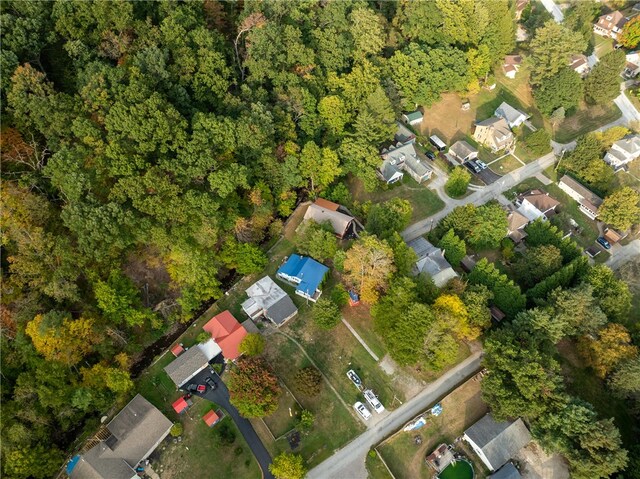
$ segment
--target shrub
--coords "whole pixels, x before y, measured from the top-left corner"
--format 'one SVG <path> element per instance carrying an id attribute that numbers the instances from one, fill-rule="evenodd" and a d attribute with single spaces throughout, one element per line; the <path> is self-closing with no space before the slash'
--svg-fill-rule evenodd
<path id="1" fill-rule="evenodd" d="M 182 424 L 178 422 L 173 424 L 170 430 L 170 434 L 172 437 L 176 437 L 181 436 L 183 432 L 183 428 Z"/>
<path id="2" fill-rule="evenodd" d="M 261 355 L 264 350 L 265 345 L 265 341 L 263 337 L 258 333 L 248 333 L 242 340 L 239 345 L 239 352 L 248 356 L 257 356 Z"/>
<path id="3" fill-rule="evenodd" d="M 320 393 L 322 382 L 322 375 L 318 369 L 312 366 L 308 366 L 299 370 L 294 377 L 294 383 L 297 389 L 302 393 L 308 396 L 315 396 Z"/>
<path id="4" fill-rule="evenodd" d="M 550 146 L 551 136 L 544 128 L 530 134 L 525 137 L 524 142 L 528 150 L 537 155 L 543 155 L 551 151 L 551 144 Z"/>
<path id="5" fill-rule="evenodd" d="M 341 313 L 339 307 L 329 298 L 325 297 L 321 297 L 312 308 L 312 317 L 317 326 L 323 329 L 333 329 L 341 320 Z"/>
<path id="6" fill-rule="evenodd" d="M 466 192 L 469 183 L 471 179 L 471 174 L 463 167 L 455 167 L 451 173 L 445 185 L 445 189 L 448 195 L 453 198 L 457 198 L 463 196 Z"/>

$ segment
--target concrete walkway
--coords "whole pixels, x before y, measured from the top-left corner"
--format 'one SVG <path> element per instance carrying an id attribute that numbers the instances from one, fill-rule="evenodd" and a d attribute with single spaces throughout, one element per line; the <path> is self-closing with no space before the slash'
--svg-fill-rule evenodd
<path id="1" fill-rule="evenodd" d="M 424 411 L 476 373 L 480 368 L 482 353 L 477 352 L 444 374 L 438 379 L 431 383 L 412 399 L 408 401 L 385 417 L 375 426 L 363 433 L 308 473 L 307 479 L 366 479 L 368 475 L 365 465 L 365 459 L 368 452 L 372 447 L 401 428 L 408 422 Z"/>
<path id="2" fill-rule="evenodd" d="M 347 322 L 345 318 L 341 318 L 343 323 L 360 343 L 375 361 L 378 362 L 379 360 L 378 356 L 377 356 L 365 342 L 363 339 L 351 325 Z"/>

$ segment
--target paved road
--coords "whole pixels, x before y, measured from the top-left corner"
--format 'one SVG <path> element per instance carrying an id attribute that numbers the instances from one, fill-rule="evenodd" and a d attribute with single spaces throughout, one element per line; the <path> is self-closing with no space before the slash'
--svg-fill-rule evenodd
<path id="1" fill-rule="evenodd" d="M 219 386 L 214 390 L 208 388 L 205 394 L 200 396 L 222 407 L 232 419 L 240 431 L 253 453 L 262 471 L 264 479 L 275 479 L 268 468 L 272 461 L 270 455 L 250 423 L 246 418 L 242 417 L 238 411 L 230 402 L 229 392 L 225 384 L 217 374 L 211 372 L 208 367 L 192 379 L 192 383 L 204 384 L 204 378 L 208 376 L 212 377 Z"/>
<path id="2" fill-rule="evenodd" d="M 474 374 L 479 369 L 482 353 L 477 352 L 430 384 L 414 398 L 408 401 L 387 416 L 374 427 L 366 431 L 308 473 L 307 479 L 366 479 L 368 475 L 365 466 L 365 458 L 370 448 L 395 432 Z"/>
<path id="3" fill-rule="evenodd" d="M 470 203 L 480 205 L 485 203 L 492 199 L 496 199 L 505 191 L 513 187 L 522 181 L 539 173 L 553 164 L 556 159 L 552 152 L 514 171 L 503 176 L 500 180 L 495 182 L 480 190 L 473 193 L 461 200 L 448 199 L 444 209 L 432 216 L 424 219 L 413 224 L 403 231 L 402 235 L 406 242 L 425 234 L 443 218 L 451 212 L 455 207 Z"/>
<path id="4" fill-rule="evenodd" d="M 633 258 L 640 255 L 640 239 L 637 239 L 624 246 L 613 245 L 612 250 L 612 256 L 607 260 L 605 264 L 614 270 L 615 270 L 631 260 Z"/>
<path id="5" fill-rule="evenodd" d="M 619 96 L 614 99 L 614 102 L 618 107 L 621 111 L 626 124 L 630 122 L 636 121 L 640 121 L 640 114 L 623 91 Z"/>
<path id="6" fill-rule="evenodd" d="M 555 4 L 553 0 L 541 0 L 541 2 L 547 11 L 552 15 L 554 19 L 557 23 L 561 23 L 564 19 L 564 15 L 561 9 Z"/>

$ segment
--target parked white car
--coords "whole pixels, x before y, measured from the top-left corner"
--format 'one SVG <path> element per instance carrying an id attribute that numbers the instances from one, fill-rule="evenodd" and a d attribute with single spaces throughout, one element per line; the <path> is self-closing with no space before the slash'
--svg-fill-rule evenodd
<path id="1" fill-rule="evenodd" d="M 366 408 L 364 404 L 360 402 L 356 402 L 353 407 L 358 413 L 365 421 L 370 419 L 372 415 L 370 411 Z"/>
<path id="2" fill-rule="evenodd" d="M 382 413 L 385 409 L 377 397 L 372 390 L 368 389 L 363 392 L 364 397 L 369 404 L 374 410 L 374 411 L 378 413 Z"/>

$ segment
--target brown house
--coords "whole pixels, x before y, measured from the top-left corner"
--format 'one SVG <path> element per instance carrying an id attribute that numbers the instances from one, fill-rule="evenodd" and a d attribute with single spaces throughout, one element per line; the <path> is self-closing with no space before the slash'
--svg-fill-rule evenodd
<path id="1" fill-rule="evenodd" d="M 617 39 L 618 34 L 621 32 L 624 26 L 629 20 L 619 10 L 600 16 L 594 26 L 594 33 L 606 37 Z"/>

